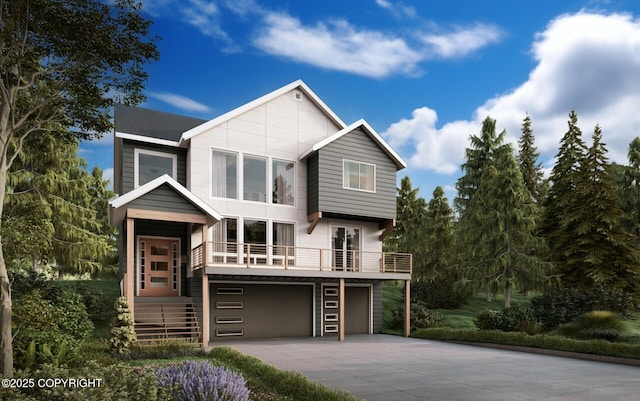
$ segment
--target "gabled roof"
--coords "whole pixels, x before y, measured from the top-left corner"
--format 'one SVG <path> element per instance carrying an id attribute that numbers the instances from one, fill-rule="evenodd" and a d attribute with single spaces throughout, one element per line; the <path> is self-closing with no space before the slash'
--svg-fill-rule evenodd
<path id="1" fill-rule="evenodd" d="M 380 147 L 397 166 L 398 170 L 407 167 L 406 163 L 399 154 L 395 152 L 387 142 L 364 120 L 361 119 L 346 127 L 334 134 L 315 144 L 300 155 L 299 159 L 303 160 L 316 151 L 357 129 L 360 128 Z"/>
<path id="2" fill-rule="evenodd" d="M 165 184 L 169 186 L 178 193 L 186 200 L 201 211 L 208 217 L 212 218 L 218 221 L 222 219 L 221 215 L 211 207 L 196 196 L 168 175 L 165 174 L 123 195 L 109 201 L 110 209 L 110 214 L 109 216 L 111 224 L 116 225 L 124 219 L 126 211 L 124 207 L 131 202 L 149 193 L 155 189 Z"/>
<path id="3" fill-rule="evenodd" d="M 169 146 L 178 146 L 181 137 L 184 132 L 202 124 L 207 122 L 207 120 L 200 119 L 138 107 L 131 107 L 120 104 L 114 104 L 114 114 L 116 137 L 135 140 Z"/>
<path id="4" fill-rule="evenodd" d="M 347 125 L 301 80 L 297 80 L 257 99 L 256 99 L 207 122 L 185 131 L 180 139 L 180 144 L 210 129 L 251 110 L 293 90 L 298 89 L 311 99 L 314 104 L 318 107 L 339 127 L 343 128 Z"/>

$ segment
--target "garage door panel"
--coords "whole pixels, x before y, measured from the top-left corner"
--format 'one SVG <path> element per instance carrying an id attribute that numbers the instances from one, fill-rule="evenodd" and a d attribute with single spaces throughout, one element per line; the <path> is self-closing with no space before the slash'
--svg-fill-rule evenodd
<path id="1" fill-rule="evenodd" d="M 313 285 L 281 285 L 253 284 L 233 285 L 242 289 L 242 294 L 226 295 L 217 294 L 217 288 L 224 285 L 214 284 L 212 292 L 211 322 L 212 328 L 211 333 L 211 340 L 218 340 L 227 336 L 220 337 L 219 333 L 228 333 L 230 329 L 235 329 L 236 334 L 242 329 L 242 335 L 228 336 L 229 337 L 254 338 L 304 336 L 312 336 L 313 332 L 312 324 L 313 318 Z M 220 323 L 221 320 L 231 319 L 235 316 L 242 316 L 242 323 Z M 224 287 L 231 287 L 226 283 Z"/>

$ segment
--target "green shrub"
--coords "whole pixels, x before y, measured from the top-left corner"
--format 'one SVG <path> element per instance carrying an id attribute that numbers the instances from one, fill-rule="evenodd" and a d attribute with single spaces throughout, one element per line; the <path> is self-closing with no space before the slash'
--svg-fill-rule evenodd
<path id="1" fill-rule="evenodd" d="M 640 352 L 640 344 L 633 344 L 621 342 L 610 342 L 603 340 L 581 340 L 555 335 L 540 334 L 536 335 L 529 335 L 519 332 L 505 332 L 497 330 L 454 329 L 448 328 L 431 328 L 429 329 L 420 329 L 413 333 L 412 337 L 444 341 L 472 342 L 498 344 L 504 345 L 530 347 L 564 351 L 638 359 Z"/>
<path id="2" fill-rule="evenodd" d="M 588 291 L 579 291 L 575 289 L 561 287 L 548 290 L 542 295 L 532 298 L 531 303 L 538 320 L 543 323 L 545 330 L 550 330 L 574 320 L 584 313 L 595 310 L 609 310 L 617 313 L 626 318 L 630 317 L 634 309 L 633 301 L 630 293 L 617 289 L 610 289 L 598 284 Z"/>
<path id="3" fill-rule="evenodd" d="M 443 276 L 439 276 L 429 280 L 416 281 L 411 283 L 411 303 L 423 303 L 427 308 L 434 309 L 453 309 L 458 308 L 466 303 L 468 298 L 473 294 L 473 288 L 469 286 L 465 285 L 463 281 L 458 279 L 455 275 L 448 274 Z"/>
<path id="4" fill-rule="evenodd" d="M 94 400 L 117 401 L 123 400 L 142 401 L 159 401 L 172 400 L 169 390 L 158 386 L 156 374 L 150 369 L 133 368 L 121 363 L 104 366 L 90 360 L 82 367 L 73 369 L 61 368 L 50 365 L 44 365 L 35 371 L 27 372 L 18 372 L 14 377 L 19 378 L 32 379 L 36 382 L 40 379 L 100 379 L 93 382 L 92 387 L 85 383 L 85 387 L 75 386 L 35 386 L 31 388 L 21 389 L 16 397 L 15 390 L 11 396 L 16 400 L 79 401 Z M 1 399 L 9 399 L 0 391 Z"/>
<path id="5" fill-rule="evenodd" d="M 569 337 L 581 339 L 600 339 L 610 341 L 615 341 L 620 339 L 628 334 L 629 329 L 625 322 L 621 319 L 619 315 L 609 311 L 591 311 L 582 315 L 572 322 L 562 326 L 558 330 L 559 334 Z"/>
<path id="6" fill-rule="evenodd" d="M 443 318 L 436 310 L 428 309 L 423 303 L 412 303 L 410 306 L 410 315 L 411 331 L 415 330 L 419 328 L 424 328 L 433 327 L 442 324 Z M 392 316 L 391 327 L 395 329 L 404 327 L 404 305 L 392 310 Z"/>
<path id="7" fill-rule="evenodd" d="M 91 320 L 95 322 L 105 321 L 109 319 L 109 309 L 110 309 L 107 295 L 100 291 L 95 291 L 85 284 L 81 282 L 77 282 L 74 287 L 76 293 L 77 293 L 82 297 L 82 301 Z"/>
<path id="8" fill-rule="evenodd" d="M 62 291 L 59 296 L 57 302 L 44 299 L 37 289 L 29 294 L 23 295 L 16 303 L 13 309 L 14 349 L 15 366 L 20 369 L 33 369 L 43 364 L 63 365 L 71 362 L 76 358 L 80 344 L 92 334 L 93 326 L 78 295 L 67 291 Z"/>
<path id="9" fill-rule="evenodd" d="M 486 309 L 478 313 L 473 323 L 481 330 L 499 330 L 507 332 L 522 331 L 531 334 L 538 334 L 541 330 L 541 325 L 537 320 L 532 309 L 524 305 L 516 304 L 498 311 Z"/>
<path id="10" fill-rule="evenodd" d="M 61 294 L 62 290 L 54 280 L 52 280 L 43 274 L 30 270 L 29 271 L 13 272 L 9 274 L 9 280 L 12 284 L 11 285 L 12 300 L 15 302 L 24 296 L 29 294 L 36 290 L 38 290 L 44 300 L 45 299 L 56 302 L 58 300 Z"/>
<path id="11" fill-rule="evenodd" d="M 206 355 L 204 351 L 199 345 L 192 342 L 182 341 L 162 341 L 157 343 L 147 344 L 134 343 L 129 348 L 128 359 L 134 360 L 137 359 L 168 359 L 189 357 L 193 357 L 197 356 L 202 357 Z"/>
<path id="12" fill-rule="evenodd" d="M 111 322 L 112 327 L 110 332 L 109 343 L 113 352 L 120 355 L 128 353 L 132 345 L 137 342 L 137 337 L 134 328 L 135 323 L 132 316 L 127 300 L 123 297 L 119 297 L 114 304 L 114 315 Z"/>

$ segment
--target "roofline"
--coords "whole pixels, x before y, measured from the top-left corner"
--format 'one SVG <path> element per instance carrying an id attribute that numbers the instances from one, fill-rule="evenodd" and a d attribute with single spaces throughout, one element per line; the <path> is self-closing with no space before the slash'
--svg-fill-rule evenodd
<path id="1" fill-rule="evenodd" d="M 179 144 L 182 146 L 184 142 L 208 130 L 242 114 L 256 107 L 266 103 L 294 89 L 300 89 L 320 108 L 324 111 L 335 124 L 342 128 L 346 127 L 346 125 L 319 97 L 300 79 L 293 82 L 252 101 L 228 112 L 220 116 L 184 132 L 181 137 Z"/>
<path id="2" fill-rule="evenodd" d="M 170 186 L 206 214 L 219 221 L 222 220 L 222 216 L 210 206 L 168 175 L 164 174 L 127 193 L 109 201 L 109 206 L 114 209 L 117 209 L 142 196 L 148 193 L 162 185 L 166 184 Z"/>
<path id="3" fill-rule="evenodd" d="M 126 133 L 120 132 L 115 132 L 115 137 L 130 140 L 160 145 L 175 147 L 180 147 L 180 142 L 173 141 L 140 135 Z"/>
<path id="4" fill-rule="evenodd" d="M 385 152 L 395 163 L 399 170 L 407 167 L 407 163 L 364 119 L 361 119 L 346 127 L 334 134 L 315 144 L 300 155 L 299 159 L 303 160 L 311 154 L 329 144 L 360 127 L 364 128 L 372 139 L 382 147 Z"/>

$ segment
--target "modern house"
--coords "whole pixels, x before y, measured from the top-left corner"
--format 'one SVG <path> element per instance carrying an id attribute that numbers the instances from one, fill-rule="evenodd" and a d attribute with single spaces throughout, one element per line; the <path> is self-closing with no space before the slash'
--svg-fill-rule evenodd
<path id="1" fill-rule="evenodd" d="M 341 341 L 347 333 L 380 333 L 382 322 L 382 283 L 386 280 L 403 280 L 407 305 L 412 265 L 411 254 L 382 252 L 382 240 L 394 226 L 396 215 L 396 172 L 407 164 L 364 119 L 347 126 L 304 82 L 296 81 L 209 121 L 135 107 L 115 106 L 114 190 L 119 195 L 110 202 L 110 222 L 120 230 L 121 290 L 132 308 L 140 340 L 175 336 L 190 337 L 205 344 L 229 339 L 298 336 L 337 336 Z"/>

